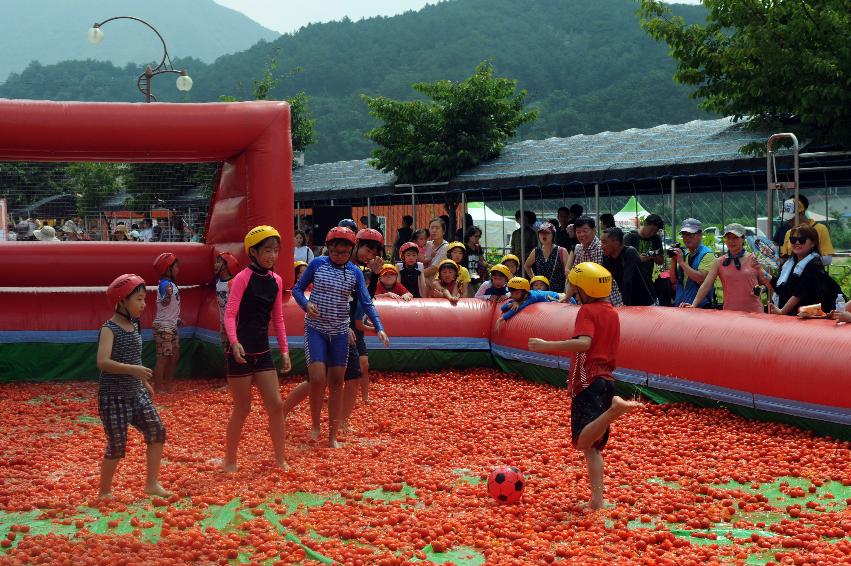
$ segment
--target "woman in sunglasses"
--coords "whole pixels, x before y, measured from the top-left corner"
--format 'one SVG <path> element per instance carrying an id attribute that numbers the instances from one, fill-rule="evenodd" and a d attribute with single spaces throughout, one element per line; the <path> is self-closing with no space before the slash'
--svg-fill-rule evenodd
<path id="1" fill-rule="evenodd" d="M 779 306 L 769 305 L 769 312 L 773 314 L 789 315 L 793 316 L 797 315 L 798 307 L 803 305 L 822 304 L 826 293 L 824 282 L 824 269 L 819 253 L 819 236 L 817 231 L 808 224 L 800 224 L 790 230 L 789 242 L 792 249 L 792 255 L 783 265 L 779 273 L 772 282 L 779 298 Z M 825 304 L 825 312 L 830 312 L 833 307 Z"/>
<path id="2" fill-rule="evenodd" d="M 728 251 L 714 262 L 692 303 L 683 303 L 679 307 L 695 308 L 700 305 L 712 288 L 717 277 L 720 277 L 723 290 L 723 309 L 729 311 L 739 311 L 760 313 L 764 312 L 760 298 L 754 291 L 760 284 L 770 288 L 770 282 L 753 253 L 747 253 L 744 246 L 746 231 L 742 225 L 734 223 L 725 227 L 725 243 Z"/>

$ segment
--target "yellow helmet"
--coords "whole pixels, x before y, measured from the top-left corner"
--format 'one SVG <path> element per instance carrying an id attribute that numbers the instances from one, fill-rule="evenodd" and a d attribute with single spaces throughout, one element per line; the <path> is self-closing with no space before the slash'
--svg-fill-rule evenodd
<path id="1" fill-rule="evenodd" d="M 508 288 L 514 290 L 519 290 L 530 291 L 530 284 L 528 280 L 524 278 L 520 277 L 514 277 L 509 280 L 508 284 Z"/>
<path id="2" fill-rule="evenodd" d="M 244 246 L 246 254 L 248 254 L 248 250 L 262 241 L 270 237 L 276 237 L 280 240 L 280 234 L 274 227 L 266 225 L 262 225 L 254 228 L 247 233 L 244 239 Z"/>
<path id="3" fill-rule="evenodd" d="M 450 259 L 445 259 L 440 262 L 439 267 L 439 271 L 442 271 L 445 267 L 449 267 L 453 269 L 457 274 L 459 271 L 459 267 L 457 263 Z"/>
<path id="4" fill-rule="evenodd" d="M 490 268 L 490 273 L 492 274 L 495 272 L 504 275 L 507 279 L 511 279 L 511 274 L 509 268 L 501 263 L 495 265 Z"/>
<path id="5" fill-rule="evenodd" d="M 463 251 L 461 252 L 466 252 L 466 247 L 464 243 L 459 241 L 455 241 L 449 243 L 446 251 L 447 255 L 455 248 L 459 248 Z"/>
<path id="6" fill-rule="evenodd" d="M 383 275 L 388 272 L 390 272 L 398 274 L 398 268 L 393 264 L 389 263 L 385 263 L 379 272 L 379 276 Z"/>
<path id="7" fill-rule="evenodd" d="M 294 268 L 297 268 L 303 266 L 307 266 L 308 264 L 307 262 L 303 261 L 295 261 L 294 264 Z"/>
<path id="8" fill-rule="evenodd" d="M 550 283 L 548 278 L 544 276 L 534 276 L 530 281 L 530 286 L 536 282 L 542 282 L 547 285 L 548 289 L 550 287 Z"/>
<path id="9" fill-rule="evenodd" d="M 508 254 L 504 256 L 500 262 L 501 264 L 505 264 L 505 262 L 511 260 L 515 261 L 518 265 L 518 267 L 521 263 L 519 258 L 515 255 L 511 254 Z"/>
<path id="10" fill-rule="evenodd" d="M 590 262 L 583 262 L 573 267 L 569 273 L 568 278 L 569 283 L 574 286 L 580 288 L 589 296 L 593 298 L 604 298 L 610 295 L 612 287 L 612 277 L 610 272 L 604 267 L 596 263 Z"/>

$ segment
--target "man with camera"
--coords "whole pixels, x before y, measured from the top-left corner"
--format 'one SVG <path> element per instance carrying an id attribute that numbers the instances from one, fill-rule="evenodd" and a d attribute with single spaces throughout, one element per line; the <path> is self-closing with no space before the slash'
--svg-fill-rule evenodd
<path id="1" fill-rule="evenodd" d="M 686 303 L 691 304 L 697 294 L 699 287 L 704 281 L 715 259 L 714 254 L 710 248 L 703 244 L 702 224 L 698 219 L 688 218 L 683 221 L 680 233 L 684 244 L 684 248 L 678 244 L 666 250 L 667 255 L 671 258 L 670 271 L 670 278 L 676 283 L 674 305 L 680 305 Z M 699 308 L 712 308 L 714 296 L 714 290 L 700 303 Z"/>

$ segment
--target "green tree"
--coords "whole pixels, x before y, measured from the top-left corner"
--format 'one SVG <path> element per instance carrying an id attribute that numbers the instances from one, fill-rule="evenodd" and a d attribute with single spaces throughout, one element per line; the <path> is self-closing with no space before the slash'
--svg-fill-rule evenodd
<path id="1" fill-rule="evenodd" d="M 104 201 L 121 190 L 121 170 L 122 164 L 109 163 L 79 162 L 68 164 L 66 170 L 68 178 L 68 184 L 71 191 L 78 195 L 77 201 L 77 209 L 80 214 L 85 214 L 90 211 L 99 211 Z"/>
<path id="2" fill-rule="evenodd" d="M 851 144 L 851 88 L 851 4 L 846 0 L 812 0 L 759 2 L 751 0 L 703 0 L 708 12 L 705 24 L 686 24 L 682 17 L 672 15 L 669 8 L 660 0 L 641 0 L 638 11 L 643 29 L 653 38 L 668 44 L 671 54 L 678 62 L 674 77 L 677 82 L 697 87 L 693 94 L 703 109 L 732 116 L 737 120 L 748 118 L 748 128 L 773 130 L 790 128 L 799 138 L 839 144 Z M 744 148 L 747 152 L 764 149 L 753 144 Z"/>
<path id="3" fill-rule="evenodd" d="M 308 96 L 302 91 L 290 97 L 287 101 L 290 106 L 292 147 L 294 151 L 305 151 L 306 147 L 316 142 L 315 121 L 311 116 L 308 107 Z M 252 80 L 254 100 L 274 100 L 272 92 L 284 78 L 291 77 L 302 70 L 298 67 L 283 77 L 275 74 L 278 65 L 275 56 L 269 58 L 264 67 L 261 78 Z M 223 95 L 218 98 L 224 102 L 238 102 L 242 99 L 228 95 Z"/>
<path id="4" fill-rule="evenodd" d="M 6 198 L 9 208 L 13 209 L 19 206 L 28 205 L 42 198 L 66 192 L 66 165 L 44 162 L 0 162 L 0 198 Z"/>
<path id="5" fill-rule="evenodd" d="M 412 85 L 413 89 L 429 97 L 431 101 L 399 101 L 383 97 L 362 96 L 372 115 L 385 123 L 370 131 L 368 137 L 382 147 L 374 150 L 372 164 L 383 171 L 394 171 L 401 182 L 426 182 L 446 180 L 461 171 L 500 154 L 509 139 L 515 135 L 519 126 L 537 119 L 538 110 L 524 111 L 525 90 L 517 92 L 515 80 L 494 77 L 492 64 L 484 61 L 477 66 L 474 75 L 457 83 L 447 80 Z"/>

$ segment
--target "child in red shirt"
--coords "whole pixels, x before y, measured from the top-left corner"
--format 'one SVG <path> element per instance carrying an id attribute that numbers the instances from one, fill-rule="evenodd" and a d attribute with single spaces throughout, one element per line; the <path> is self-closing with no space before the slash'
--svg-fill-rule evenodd
<path id="1" fill-rule="evenodd" d="M 571 413 L 572 440 L 575 448 L 582 450 L 586 457 L 591 491 L 590 508 L 600 510 L 604 505 L 602 450 L 608 441 L 611 423 L 624 415 L 641 407 L 640 403 L 626 400 L 614 395 L 613 372 L 616 366 L 615 356 L 619 346 L 620 328 L 618 315 L 608 299 L 611 289 L 611 273 L 599 264 L 584 261 L 570 271 L 568 281 L 577 290 L 582 304 L 576 319 L 573 339 L 564 341 L 548 341 L 535 338 L 529 338 L 528 347 L 532 352 L 565 351 L 572 352 L 568 386 L 572 400 Z"/>
<path id="2" fill-rule="evenodd" d="M 413 297 L 406 287 L 399 282 L 399 272 L 397 267 L 392 264 L 384 264 L 379 273 L 379 281 L 376 287 L 375 296 L 386 296 L 390 298 L 399 299 L 406 301 L 410 301 Z"/>

